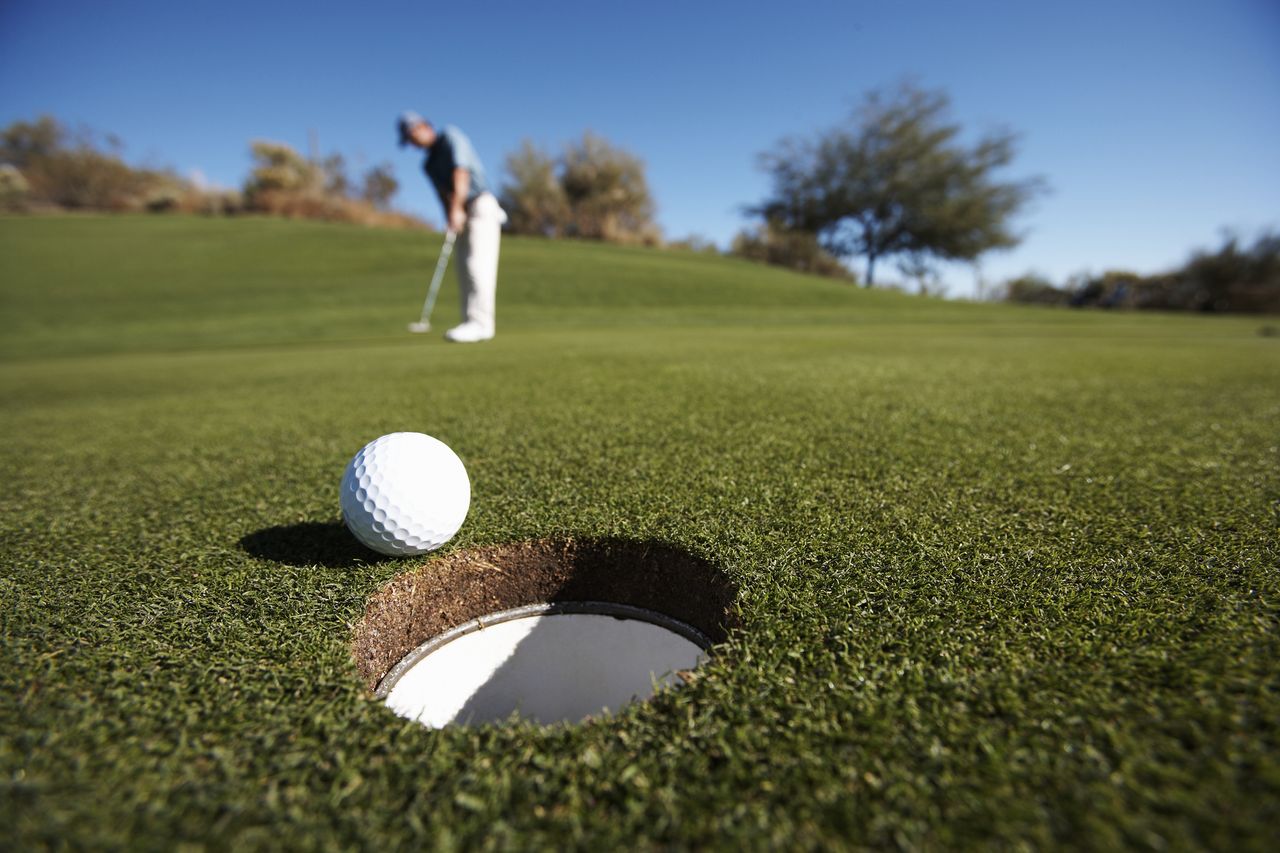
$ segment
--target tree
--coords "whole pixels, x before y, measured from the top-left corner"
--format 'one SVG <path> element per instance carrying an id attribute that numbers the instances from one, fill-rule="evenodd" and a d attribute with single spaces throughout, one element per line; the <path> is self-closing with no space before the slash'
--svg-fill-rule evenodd
<path id="1" fill-rule="evenodd" d="M 260 193 L 278 191 L 321 194 L 327 179 L 323 170 L 286 144 L 260 140 L 252 142 L 251 149 L 254 166 L 245 188 L 246 194 L 251 197 Z"/>
<path id="2" fill-rule="evenodd" d="M 571 211 L 571 231 L 575 236 L 611 240 L 646 239 L 656 228 L 653 222 L 654 205 L 644 172 L 644 163 L 638 158 L 588 130 L 580 141 L 567 145 L 562 160 L 561 183 Z"/>
<path id="3" fill-rule="evenodd" d="M 347 196 L 352 190 L 350 179 L 347 174 L 346 161 L 342 154 L 335 152 L 319 161 L 319 168 L 323 176 L 325 194 L 333 196 Z"/>
<path id="4" fill-rule="evenodd" d="M 569 222 L 569 203 L 559 179 L 557 163 L 554 158 L 527 138 L 518 150 L 509 154 L 505 161 L 505 170 L 510 179 L 501 188 L 502 205 L 509 215 L 509 228 L 515 233 L 554 237 L 562 235 Z"/>
<path id="5" fill-rule="evenodd" d="M 518 151 L 508 155 L 505 165 L 509 178 L 501 190 L 504 207 L 509 211 L 511 231 L 552 237 L 567 236 L 623 242 L 657 242 L 660 236 L 653 219 L 654 205 L 641 159 L 588 131 L 580 140 L 567 145 L 557 160 L 527 139 Z"/>
<path id="6" fill-rule="evenodd" d="M 960 142 L 961 128 L 949 120 L 950 99 L 944 92 L 923 90 L 904 83 L 895 92 L 871 92 L 846 123 L 823 132 L 810 141 L 789 137 L 761 156 L 762 167 L 772 176 L 772 196 L 752 211 L 778 227 L 815 233 L 826 250 L 839 258 L 866 257 L 866 286 L 872 286 L 878 259 L 901 257 L 907 273 L 922 281 L 938 260 L 973 261 L 988 250 L 1015 246 L 1020 238 L 1010 229 L 1010 221 L 1043 186 L 1041 180 L 999 181 L 994 173 L 1010 164 L 1016 152 L 1016 136 L 1006 131 L 990 133 L 969 147 Z"/>
<path id="7" fill-rule="evenodd" d="M 361 198 L 380 210 L 385 210 L 389 208 L 391 200 L 398 190 L 399 186 L 398 182 L 394 175 L 393 167 L 388 163 L 381 163 L 367 170 L 362 178 Z"/>
<path id="8" fill-rule="evenodd" d="M 34 122 L 16 121 L 0 132 L 0 161 L 11 165 L 20 170 L 26 169 L 35 161 L 53 156 L 62 152 L 66 134 L 60 123 L 50 116 L 42 116 Z"/>
<path id="9" fill-rule="evenodd" d="M 1203 250 L 1195 251 L 1186 264 L 1174 276 L 1183 295 L 1180 301 L 1188 307 L 1202 311 L 1237 311 L 1256 312 L 1280 310 L 1280 233 L 1267 229 L 1257 236 L 1251 247 L 1243 246 L 1238 236 L 1230 232 L 1224 234 L 1222 247 L 1214 252 Z"/>

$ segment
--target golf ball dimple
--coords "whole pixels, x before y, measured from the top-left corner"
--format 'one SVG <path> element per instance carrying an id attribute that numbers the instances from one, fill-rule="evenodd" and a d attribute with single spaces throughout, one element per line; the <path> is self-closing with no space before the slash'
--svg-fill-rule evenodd
<path id="1" fill-rule="evenodd" d="M 344 521 L 349 530 L 367 547 L 387 555 L 402 556 L 426 553 L 442 546 L 457 533 L 466 517 L 470 502 L 470 482 L 462 461 L 447 445 L 428 435 L 412 432 L 398 432 L 375 439 L 359 451 L 346 467 L 340 488 L 340 502 Z"/>

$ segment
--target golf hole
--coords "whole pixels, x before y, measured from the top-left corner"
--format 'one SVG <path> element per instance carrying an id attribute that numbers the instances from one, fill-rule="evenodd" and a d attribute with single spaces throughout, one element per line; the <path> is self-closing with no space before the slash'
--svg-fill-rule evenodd
<path id="1" fill-rule="evenodd" d="M 694 555 L 665 544 L 622 540 L 542 541 L 457 552 L 427 561 L 414 571 L 398 576 L 372 597 L 353 638 L 353 656 L 367 684 L 395 713 L 433 728 L 519 720 L 539 724 L 573 723 L 608 715 L 667 686 L 678 686 L 734 625 L 736 588 L 720 570 Z"/>

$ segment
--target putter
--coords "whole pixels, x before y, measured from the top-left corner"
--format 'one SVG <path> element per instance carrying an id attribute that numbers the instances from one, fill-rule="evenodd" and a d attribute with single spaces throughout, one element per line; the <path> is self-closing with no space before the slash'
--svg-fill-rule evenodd
<path id="1" fill-rule="evenodd" d="M 411 322 L 408 326 L 409 331 L 415 333 L 424 333 L 430 330 L 430 320 L 437 294 L 451 255 L 456 235 L 454 231 L 450 230 L 446 232 L 440 256 L 432 279 L 419 321 Z"/>

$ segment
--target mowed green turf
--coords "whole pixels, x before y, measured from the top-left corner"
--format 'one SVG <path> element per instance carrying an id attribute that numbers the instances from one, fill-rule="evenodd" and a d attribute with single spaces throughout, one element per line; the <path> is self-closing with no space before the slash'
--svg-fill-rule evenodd
<path id="1" fill-rule="evenodd" d="M 470 348 L 410 334 L 439 247 L 439 236 L 274 221 L 79 217 L 0 220 L 3 566 L 0 588 L 0 826 L 5 847 L 253 848 L 534 847 L 949 847 L 974 845 L 1266 849 L 1280 824 L 1280 568 L 1280 340 L 1259 335 L 1260 319 L 1092 313 L 947 303 L 862 290 L 724 258 L 513 238 L 503 242 L 498 339 Z M 348 654 L 352 626 L 379 585 L 422 562 L 361 555 L 338 526 L 337 486 L 345 463 L 365 441 L 392 430 L 423 430 L 449 443 L 465 460 L 475 486 L 470 518 L 449 549 L 551 536 L 664 540 L 715 561 L 738 583 L 742 627 L 688 686 L 584 727 L 426 730 L 397 718 L 364 691 Z M 457 311 L 451 274 L 436 315 L 442 331 Z M 240 544 L 253 535 L 280 544 L 271 560 Z"/>

